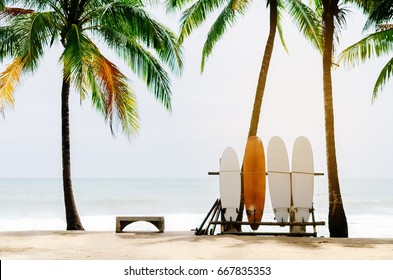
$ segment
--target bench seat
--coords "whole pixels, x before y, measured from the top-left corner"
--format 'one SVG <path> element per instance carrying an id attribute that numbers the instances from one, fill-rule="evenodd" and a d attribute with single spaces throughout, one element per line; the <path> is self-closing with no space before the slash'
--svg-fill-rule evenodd
<path id="1" fill-rule="evenodd" d="M 158 229 L 160 233 L 164 233 L 165 226 L 164 217 L 162 216 L 119 216 L 117 217 L 116 218 L 116 233 L 121 233 L 126 226 L 134 222 L 143 221 L 148 222 L 154 225 Z"/>

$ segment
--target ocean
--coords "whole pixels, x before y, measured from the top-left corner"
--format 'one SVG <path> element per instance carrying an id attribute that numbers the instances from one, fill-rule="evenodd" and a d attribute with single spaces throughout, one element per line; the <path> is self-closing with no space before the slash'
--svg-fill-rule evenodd
<path id="1" fill-rule="evenodd" d="M 115 231 L 115 217 L 125 215 L 163 215 L 165 219 L 165 231 L 189 231 L 199 227 L 215 200 L 219 197 L 218 176 L 212 176 L 207 178 L 195 179 L 73 179 L 73 188 L 78 210 L 85 230 L 92 231 Z M 65 230 L 65 219 L 61 179 L 0 179 L 0 231 L 51 230 Z M 366 238 L 393 238 L 393 179 L 341 179 L 340 182 L 345 210 L 349 226 L 349 237 Z M 315 177 L 314 199 L 315 217 L 316 221 L 325 221 L 326 225 L 317 227 L 318 236 L 329 236 L 327 223 L 328 211 L 328 196 L 326 179 L 322 177 Z M 263 221 L 270 222 L 274 221 L 270 198 L 267 191 Z M 154 226 L 141 222 L 127 226 L 127 230 L 155 230 Z M 288 231 L 288 228 L 275 227 L 273 231 Z M 272 231 L 271 227 L 261 227 L 260 231 Z M 248 226 L 243 226 L 243 231 L 252 231 Z M 312 231 L 312 227 L 308 227 L 308 231 Z"/>

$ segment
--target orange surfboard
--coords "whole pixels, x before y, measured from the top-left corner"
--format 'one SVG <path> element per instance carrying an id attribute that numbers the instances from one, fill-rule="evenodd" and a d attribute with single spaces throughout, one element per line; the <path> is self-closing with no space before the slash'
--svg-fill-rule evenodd
<path id="1" fill-rule="evenodd" d="M 263 145 L 261 139 L 255 136 L 253 136 L 248 139 L 246 146 L 243 165 L 243 173 L 244 195 L 246 211 L 249 223 L 254 223 L 261 222 L 264 209 L 266 188 L 266 174 L 265 157 Z M 259 225 L 251 224 L 251 228 L 254 230 L 258 229 Z"/>

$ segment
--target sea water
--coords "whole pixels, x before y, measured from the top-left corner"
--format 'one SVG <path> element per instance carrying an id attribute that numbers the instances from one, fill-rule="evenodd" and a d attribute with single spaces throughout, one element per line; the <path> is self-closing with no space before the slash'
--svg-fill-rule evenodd
<path id="1" fill-rule="evenodd" d="M 200 226 L 203 220 L 215 201 L 219 197 L 218 176 L 212 176 L 207 178 L 197 179 L 73 179 L 73 186 L 76 203 L 82 223 L 86 230 L 97 231 L 115 231 L 115 217 L 125 215 L 161 215 L 165 217 L 165 231 L 189 231 Z M 66 229 L 62 185 L 62 179 L 0 179 L 0 231 L 49 230 L 62 230 Z M 378 180 L 342 179 L 340 182 L 344 206 L 349 226 L 350 237 L 360 237 L 393 238 L 393 180 L 386 179 Z M 318 236 L 329 236 L 328 225 L 328 193 L 326 179 L 316 177 L 315 182 L 314 197 L 315 221 L 326 221 L 326 226 L 317 226 Z M 267 193 L 263 221 L 274 222 L 274 217 L 267 188 Z M 154 226 L 147 223 L 137 223 L 128 226 L 128 230 L 155 230 Z M 288 228 L 270 227 L 261 227 L 260 231 L 288 231 Z M 247 226 L 243 226 L 243 231 L 253 231 Z M 312 227 L 308 227 L 308 231 L 312 231 Z"/>

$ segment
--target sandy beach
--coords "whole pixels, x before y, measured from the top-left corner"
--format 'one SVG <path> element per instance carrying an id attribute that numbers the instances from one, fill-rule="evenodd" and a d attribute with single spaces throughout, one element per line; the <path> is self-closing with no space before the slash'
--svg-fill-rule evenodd
<path id="1" fill-rule="evenodd" d="M 28 231 L 24 232 L 0 232 L 0 259 L 53 260 L 84 260 L 88 259 L 95 260 L 181 260 L 218 260 L 235 259 L 296 260 L 393 260 L 393 239 L 370 239 L 354 238 L 342 239 L 298 237 L 235 236 L 231 235 L 205 236 L 195 236 L 193 232 L 137 233 L 92 232 L 43 231 Z"/>

